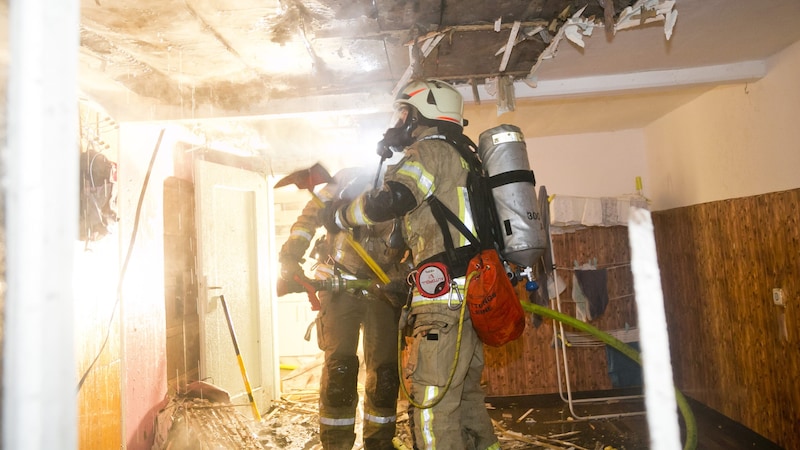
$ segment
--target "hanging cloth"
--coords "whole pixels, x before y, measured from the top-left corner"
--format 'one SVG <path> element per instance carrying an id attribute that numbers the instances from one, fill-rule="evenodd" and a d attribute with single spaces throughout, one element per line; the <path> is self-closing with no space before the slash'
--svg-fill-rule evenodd
<path id="1" fill-rule="evenodd" d="M 573 299 L 576 303 L 576 317 L 585 322 L 595 319 L 602 315 L 606 308 L 609 300 L 607 289 L 607 273 L 606 269 L 576 269 L 573 273 Z"/>

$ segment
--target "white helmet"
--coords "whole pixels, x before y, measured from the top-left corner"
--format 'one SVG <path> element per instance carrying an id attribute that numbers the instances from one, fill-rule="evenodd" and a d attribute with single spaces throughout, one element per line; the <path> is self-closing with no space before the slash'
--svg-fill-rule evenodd
<path id="1" fill-rule="evenodd" d="M 463 99 L 461 95 L 454 87 L 447 83 L 439 80 L 418 80 L 409 82 L 398 94 L 394 103 L 395 109 L 402 104 L 407 104 L 415 107 L 423 117 L 432 120 L 442 121 L 463 127 Z"/>

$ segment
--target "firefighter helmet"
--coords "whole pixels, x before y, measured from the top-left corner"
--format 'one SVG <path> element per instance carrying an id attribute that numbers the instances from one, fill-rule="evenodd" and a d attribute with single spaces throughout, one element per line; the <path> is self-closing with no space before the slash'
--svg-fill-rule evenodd
<path id="1" fill-rule="evenodd" d="M 454 87 L 447 83 L 439 80 L 416 80 L 409 83 L 399 92 L 394 103 L 395 109 L 405 103 L 415 107 L 421 116 L 431 120 L 442 121 L 463 127 L 463 99 L 461 95 Z"/>

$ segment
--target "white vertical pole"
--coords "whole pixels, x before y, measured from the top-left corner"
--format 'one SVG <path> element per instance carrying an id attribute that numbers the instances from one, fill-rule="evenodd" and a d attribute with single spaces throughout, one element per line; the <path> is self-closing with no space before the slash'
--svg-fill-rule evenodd
<path id="1" fill-rule="evenodd" d="M 76 366 L 74 359 L 72 270 L 74 245 L 77 239 L 78 201 L 77 67 L 79 36 L 79 0 L 9 0 L 9 23 L 8 146 L 4 153 L 2 180 L 6 195 L 7 267 L 7 292 L 4 322 L 3 419 L 3 448 L 34 450 L 77 449 Z"/>
<path id="2" fill-rule="evenodd" d="M 681 448 L 679 422 L 678 424 L 676 394 L 673 377 L 662 290 L 660 280 L 653 226 L 650 211 L 631 207 L 628 228 L 631 251 L 631 267 L 637 304 L 640 335 L 641 354 L 645 391 L 645 401 L 650 440 L 652 450 L 675 450 Z"/>

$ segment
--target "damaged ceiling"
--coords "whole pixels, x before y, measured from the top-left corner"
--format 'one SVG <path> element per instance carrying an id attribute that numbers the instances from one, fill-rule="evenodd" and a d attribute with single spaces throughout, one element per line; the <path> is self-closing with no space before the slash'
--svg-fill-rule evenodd
<path id="1" fill-rule="evenodd" d="M 461 88 L 466 100 L 495 102 L 498 75 L 514 81 L 517 96 L 561 101 L 557 104 L 543 100 L 542 134 L 560 134 L 637 127 L 698 94 L 696 87 L 763 77 L 765 59 L 800 39 L 800 29 L 795 23 L 800 14 L 800 1 L 791 0 L 500 0 L 81 0 L 80 51 L 80 88 L 83 96 L 101 105 L 119 121 L 190 120 L 224 117 L 286 117 L 314 111 L 386 111 L 394 88 L 413 75 L 446 79 Z M 595 123 L 599 113 L 606 121 L 582 129 L 578 123 Z M 659 92 L 686 88 L 681 95 L 665 96 Z M 636 92 L 638 100 L 621 94 Z"/>
<path id="2" fill-rule="evenodd" d="M 471 0 L 450 1 L 342 0 L 141 0 L 134 1 L 82 0 L 81 55 L 85 68 L 137 95 L 167 106 L 215 111 L 219 114 L 250 114 L 269 110 L 268 104 L 275 100 L 324 95 L 372 93 L 383 94 L 411 76 L 445 79 L 455 84 L 471 83 L 484 84 L 484 80 L 501 74 L 517 78 L 526 78 L 542 53 L 577 11 L 587 25 L 600 25 L 604 19 L 613 21 L 636 0 L 514 0 L 493 1 Z M 630 14 L 637 21 L 656 17 L 665 2 L 654 1 Z"/>

